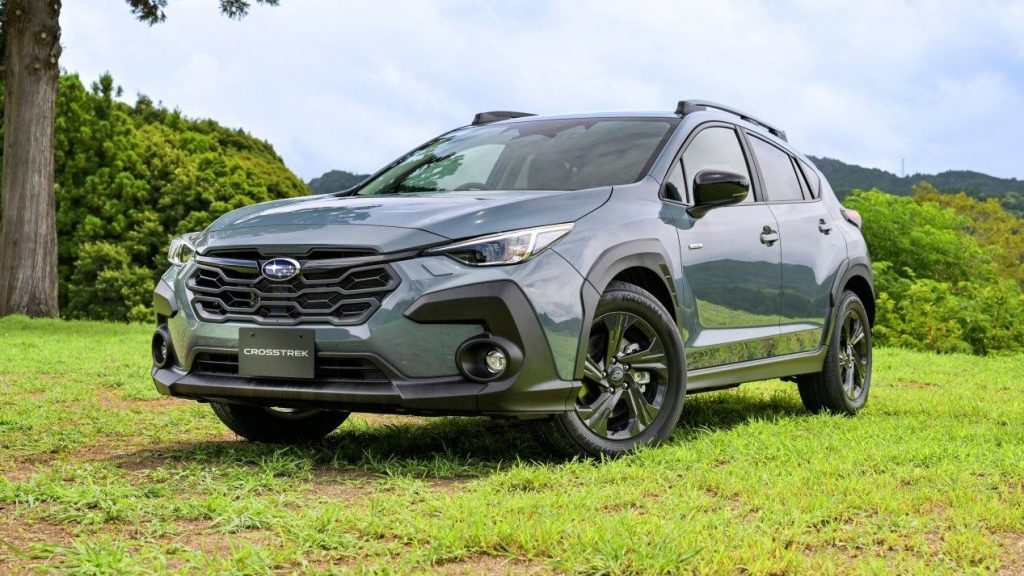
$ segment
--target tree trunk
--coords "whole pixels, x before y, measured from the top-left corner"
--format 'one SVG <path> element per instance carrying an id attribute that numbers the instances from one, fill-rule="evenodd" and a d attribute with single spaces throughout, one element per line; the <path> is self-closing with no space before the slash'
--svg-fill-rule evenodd
<path id="1" fill-rule="evenodd" d="M 59 14 L 62 0 L 6 0 L 3 11 L 5 92 L 2 193 L 2 219 L 0 223 L 0 315 L 21 314 L 37 316 L 58 316 L 57 249 L 54 179 L 54 132 L 55 102 L 59 76 L 58 61 L 61 50 L 59 42 Z"/>

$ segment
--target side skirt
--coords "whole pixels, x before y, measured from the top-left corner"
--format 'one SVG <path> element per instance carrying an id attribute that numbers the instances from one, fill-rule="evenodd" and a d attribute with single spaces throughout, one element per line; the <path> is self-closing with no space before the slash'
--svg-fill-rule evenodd
<path id="1" fill-rule="evenodd" d="M 689 371 L 687 375 L 687 393 L 709 391 L 733 386 L 746 382 L 779 378 L 817 372 L 821 370 L 827 350 L 827 346 L 822 346 L 813 351 L 768 358 L 733 364 Z"/>

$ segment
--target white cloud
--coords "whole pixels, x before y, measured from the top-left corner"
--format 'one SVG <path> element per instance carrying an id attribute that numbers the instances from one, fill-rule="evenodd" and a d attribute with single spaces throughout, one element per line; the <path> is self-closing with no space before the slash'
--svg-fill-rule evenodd
<path id="1" fill-rule="evenodd" d="M 671 109 L 681 97 L 711 98 L 745 108 L 782 126 L 802 150 L 894 170 L 904 156 L 916 171 L 968 168 L 1024 177 L 1015 127 L 1021 129 L 1024 80 L 1024 3 L 883 2 L 845 3 L 802 0 L 784 4 L 749 0 L 678 2 L 673 0 L 633 2 L 551 0 L 518 5 L 469 1 L 368 3 L 325 0 L 285 0 L 277 8 L 257 7 L 240 23 L 218 16 L 214 0 L 170 1 L 167 22 L 150 28 L 133 20 L 122 1 L 64 4 L 64 66 L 90 80 L 107 69 L 129 94 L 141 92 L 194 116 L 208 116 L 268 139 L 297 173 L 307 179 L 333 167 L 368 172 L 440 131 L 465 122 L 480 109 L 522 109 L 541 113 L 621 109 Z"/>

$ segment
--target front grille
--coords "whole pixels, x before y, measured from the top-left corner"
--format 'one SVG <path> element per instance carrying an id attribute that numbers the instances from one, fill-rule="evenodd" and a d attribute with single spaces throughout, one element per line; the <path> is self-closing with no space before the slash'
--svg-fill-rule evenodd
<path id="1" fill-rule="evenodd" d="M 261 274 L 261 266 L 267 260 L 281 255 L 249 249 L 231 249 L 198 256 L 194 270 L 186 282 L 192 294 L 192 305 L 198 317 L 209 322 L 244 321 L 270 325 L 290 325 L 319 323 L 338 325 L 357 325 L 366 321 L 379 307 L 383 298 L 399 285 L 399 277 L 382 257 L 371 252 L 339 249 L 318 249 L 294 258 L 299 262 L 301 272 L 296 276 L 285 281 L 270 280 Z"/>
<path id="2" fill-rule="evenodd" d="M 374 383 L 387 383 L 391 381 L 375 363 L 368 359 L 324 356 L 317 356 L 316 361 L 316 368 L 315 372 L 317 380 Z M 238 375 L 238 354 L 226 353 L 198 353 L 194 361 L 192 371 L 199 374 L 220 375 Z"/>

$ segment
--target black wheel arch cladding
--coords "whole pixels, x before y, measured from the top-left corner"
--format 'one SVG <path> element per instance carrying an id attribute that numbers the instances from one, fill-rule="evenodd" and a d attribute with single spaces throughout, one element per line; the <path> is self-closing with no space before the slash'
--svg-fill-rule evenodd
<path id="1" fill-rule="evenodd" d="M 674 284 L 671 280 L 672 275 L 667 252 L 661 243 L 654 239 L 642 239 L 619 244 L 603 252 L 597 259 L 586 276 L 581 295 L 583 306 L 583 325 L 581 331 L 581 336 L 577 350 L 574 379 L 582 379 L 586 348 L 587 336 L 590 332 L 601 295 L 619 274 L 631 268 L 641 268 L 649 270 L 663 280 L 673 308 L 667 310 L 670 316 L 677 319 L 679 315 L 679 304 Z"/>

